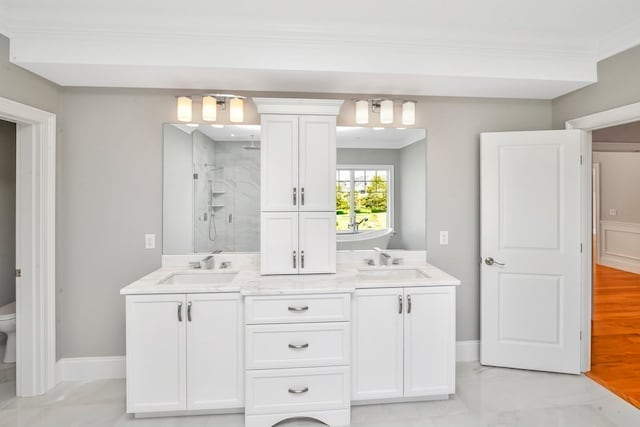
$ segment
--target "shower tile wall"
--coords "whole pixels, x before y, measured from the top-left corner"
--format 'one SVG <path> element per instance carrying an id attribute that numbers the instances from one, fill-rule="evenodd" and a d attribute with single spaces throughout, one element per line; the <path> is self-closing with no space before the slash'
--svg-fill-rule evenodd
<path id="1" fill-rule="evenodd" d="M 216 249 L 238 252 L 255 252 L 259 250 L 260 179 L 260 151 L 243 149 L 249 142 L 227 141 L 216 141 L 215 146 L 216 167 L 222 172 L 219 176 L 220 180 L 215 183 L 220 188 L 225 190 L 224 194 L 218 195 L 216 199 L 224 200 L 224 207 L 217 209 L 214 219 L 217 230 L 225 234 L 224 246 L 216 245 Z"/>

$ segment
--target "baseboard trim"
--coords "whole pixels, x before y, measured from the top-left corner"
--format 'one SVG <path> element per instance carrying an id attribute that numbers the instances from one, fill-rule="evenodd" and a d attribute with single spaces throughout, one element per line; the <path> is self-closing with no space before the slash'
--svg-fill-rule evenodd
<path id="1" fill-rule="evenodd" d="M 70 381 L 82 381 L 106 379 L 120 379 L 125 378 L 126 368 L 125 356 L 112 356 L 108 357 L 90 357 L 64 358 L 57 361 L 56 366 L 56 374 L 57 382 Z M 480 341 L 471 340 L 469 341 L 458 341 L 456 344 L 456 361 L 463 362 L 478 361 L 479 357 Z"/>
<path id="2" fill-rule="evenodd" d="M 81 381 L 105 379 L 120 379 L 125 378 L 126 367 L 125 356 L 113 356 L 109 357 L 90 357 L 64 358 L 57 361 L 56 366 L 56 374 L 57 382 L 68 381 Z"/>
<path id="3" fill-rule="evenodd" d="M 466 341 L 458 341 L 456 344 L 456 361 L 461 362 L 470 362 L 479 360 L 480 352 L 480 341 L 476 340 L 470 340 Z"/>

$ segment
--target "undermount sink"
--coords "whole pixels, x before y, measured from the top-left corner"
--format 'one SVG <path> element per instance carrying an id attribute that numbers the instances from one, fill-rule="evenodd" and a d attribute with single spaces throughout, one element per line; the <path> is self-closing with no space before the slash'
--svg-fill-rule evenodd
<path id="1" fill-rule="evenodd" d="M 359 278 L 369 280 L 379 280 L 383 281 L 402 280 L 417 280 L 430 278 L 430 276 L 415 268 L 397 268 L 389 267 L 391 268 L 369 269 L 359 269 L 358 274 Z"/>
<path id="2" fill-rule="evenodd" d="M 216 273 L 213 272 L 209 273 L 175 273 L 160 282 L 162 284 L 201 284 L 205 285 L 212 284 L 225 284 L 231 282 L 236 277 L 237 273 Z"/>

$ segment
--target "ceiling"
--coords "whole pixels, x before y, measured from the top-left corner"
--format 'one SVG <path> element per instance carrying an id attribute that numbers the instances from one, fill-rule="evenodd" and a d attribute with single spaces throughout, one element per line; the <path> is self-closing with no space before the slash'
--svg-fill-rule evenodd
<path id="1" fill-rule="evenodd" d="M 400 149 L 415 142 L 425 139 L 426 133 L 425 129 L 411 128 L 373 128 L 337 126 L 337 148 L 344 148 L 394 149 Z M 236 141 L 245 143 L 253 141 L 259 144 L 260 138 L 260 125 L 196 125 L 174 124 L 172 125 L 190 135 L 196 129 L 215 141 Z"/>
<path id="2" fill-rule="evenodd" d="M 298 0 L 181 0 L 112 0 L 108 2 L 24 0 L 0 0 L 0 31 L 11 39 L 10 61 L 64 86 L 182 88 L 251 91 L 502 97 L 550 99 L 597 81 L 597 61 L 640 43 L 640 3 L 636 0 L 542 0 L 530 1 L 486 0 L 396 0 L 388 2 L 329 0 L 302 3 Z"/>

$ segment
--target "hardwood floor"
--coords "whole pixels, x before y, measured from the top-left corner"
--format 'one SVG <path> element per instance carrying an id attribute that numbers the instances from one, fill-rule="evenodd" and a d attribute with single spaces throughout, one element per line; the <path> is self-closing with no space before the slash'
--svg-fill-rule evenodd
<path id="1" fill-rule="evenodd" d="M 627 272 L 595 264 L 594 269 L 593 303 L 594 307 L 592 326 L 592 368 L 588 376 L 640 409 L 640 275 Z"/>

